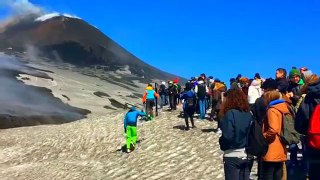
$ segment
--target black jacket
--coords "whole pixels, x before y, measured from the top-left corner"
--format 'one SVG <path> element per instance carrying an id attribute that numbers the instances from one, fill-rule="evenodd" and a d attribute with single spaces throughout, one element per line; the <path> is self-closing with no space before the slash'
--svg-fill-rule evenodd
<path id="1" fill-rule="evenodd" d="M 301 86 L 296 83 L 289 83 L 289 85 L 287 89 L 288 92 L 292 92 L 293 93 L 293 97 L 290 98 L 290 99 L 292 102 L 293 106 L 296 106 L 298 101 L 299 101 L 300 97 L 301 97 L 301 93 L 300 92 Z"/>
<path id="2" fill-rule="evenodd" d="M 262 124 L 262 123 L 266 116 L 267 111 L 267 107 L 266 105 L 263 97 L 259 97 L 255 102 L 255 103 L 252 109 L 251 109 L 256 119 L 259 123 L 261 126 Z"/>
<path id="3" fill-rule="evenodd" d="M 317 103 L 316 101 L 320 102 L 320 79 L 318 82 L 309 85 L 306 96 L 304 100 L 301 104 L 296 115 L 295 124 L 295 129 L 300 133 L 306 135 L 309 127 L 309 121 L 312 115 L 314 109 Z M 318 159 L 319 161 L 320 157 L 320 151 L 307 148 L 308 154 L 309 157 L 313 160 Z"/>
<path id="4" fill-rule="evenodd" d="M 231 149 L 237 149 L 244 148 L 246 144 L 249 127 L 250 123 L 253 119 L 252 113 L 248 112 L 244 112 L 234 109 L 231 110 L 227 111 L 227 112 L 223 118 L 220 123 L 220 127 L 222 132 L 222 135 L 219 140 L 220 148 L 223 151 Z"/>

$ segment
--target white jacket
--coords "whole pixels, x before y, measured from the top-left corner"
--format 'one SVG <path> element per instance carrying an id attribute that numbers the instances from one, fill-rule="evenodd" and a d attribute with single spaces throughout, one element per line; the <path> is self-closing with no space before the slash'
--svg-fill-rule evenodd
<path id="1" fill-rule="evenodd" d="M 255 86 L 251 84 L 249 87 L 248 92 L 248 100 L 249 104 L 254 104 L 257 98 L 258 100 L 259 96 L 260 98 L 262 94 L 262 90 L 260 86 L 261 85 L 255 85 Z"/>

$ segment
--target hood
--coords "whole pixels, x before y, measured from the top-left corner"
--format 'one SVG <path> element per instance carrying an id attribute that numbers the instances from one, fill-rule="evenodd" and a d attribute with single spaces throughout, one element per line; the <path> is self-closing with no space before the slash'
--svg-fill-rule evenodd
<path id="1" fill-rule="evenodd" d="M 251 86 L 260 87 L 261 83 L 260 82 L 262 81 L 254 80 L 253 80 L 251 84 Z"/>
<path id="2" fill-rule="evenodd" d="M 223 83 L 217 82 L 216 81 L 214 88 L 216 90 L 223 91 L 225 89 L 225 85 Z"/>
<path id="3" fill-rule="evenodd" d="M 136 108 L 133 106 L 129 108 L 131 109 L 129 110 L 130 112 L 135 111 L 136 111 Z"/>
<path id="4" fill-rule="evenodd" d="M 145 88 L 147 89 L 145 90 L 153 90 L 153 87 L 149 86 Z"/>
<path id="5" fill-rule="evenodd" d="M 272 101 L 269 103 L 269 107 L 272 107 L 278 110 L 283 113 L 289 113 L 289 111 L 287 103 L 284 101 L 286 100 L 280 99 Z"/>
<path id="6" fill-rule="evenodd" d="M 203 84 L 205 82 L 201 80 L 196 83 L 200 84 Z"/>
<path id="7" fill-rule="evenodd" d="M 314 97 L 315 98 L 320 98 L 320 80 L 318 80 L 318 81 L 314 83 L 309 85 L 307 89 L 307 93 L 311 95 L 310 96 Z"/>

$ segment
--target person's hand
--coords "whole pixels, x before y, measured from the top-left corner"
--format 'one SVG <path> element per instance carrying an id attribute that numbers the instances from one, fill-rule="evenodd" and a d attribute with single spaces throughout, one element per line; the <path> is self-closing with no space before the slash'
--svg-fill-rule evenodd
<path id="1" fill-rule="evenodd" d="M 286 93 L 286 95 L 288 98 L 293 97 L 293 92 L 288 92 L 290 93 Z"/>

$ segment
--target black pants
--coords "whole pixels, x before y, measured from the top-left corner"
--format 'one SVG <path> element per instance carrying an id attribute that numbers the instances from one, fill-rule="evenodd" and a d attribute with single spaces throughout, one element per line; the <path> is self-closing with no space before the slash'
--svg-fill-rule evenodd
<path id="1" fill-rule="evenodd" d="M 146 102 L 146 109 L 147 115 L 149 115 L 153 116 L 153 109 L 154 103 L 154 99 L 147 99 Z"/>
<path id="2" fill-rule="evenodd" d="M 175 110 L 176 108 L 176 99 L 174 94 L 170 94 L 172 95 L 169 95 L 169 101 L 171 110 Z"/>
<path id="3" fill-rule="evenodd" d="M 263 180 L 281 180 L 283 173 L 283 162 L 269 162 L 263 161 L 261 162 L 261 166 L 260 179 Z"/>
<path id="4" fill-rule="evenodd" d="M 189 123 L 188 119 L 190 118 L 191 124 L 193 128 L 194 126 L 194 122 L 193 118 L 194 114 L 194 108 L 188 108 L 184 109 L 184 116 L 187 130 L 188 128 L 189 130 Z"/>
<path id="5" fill-rule="evenodd" d="M 249 180 L 250 172 L 251 171 L 250 167 L 252 167 L 253 161 L 253 159 L 248 160 L 248 159 L 245 158 L 245 159 L 234 157 L 223 157 L 224 165 L 225 180 Z"/>

